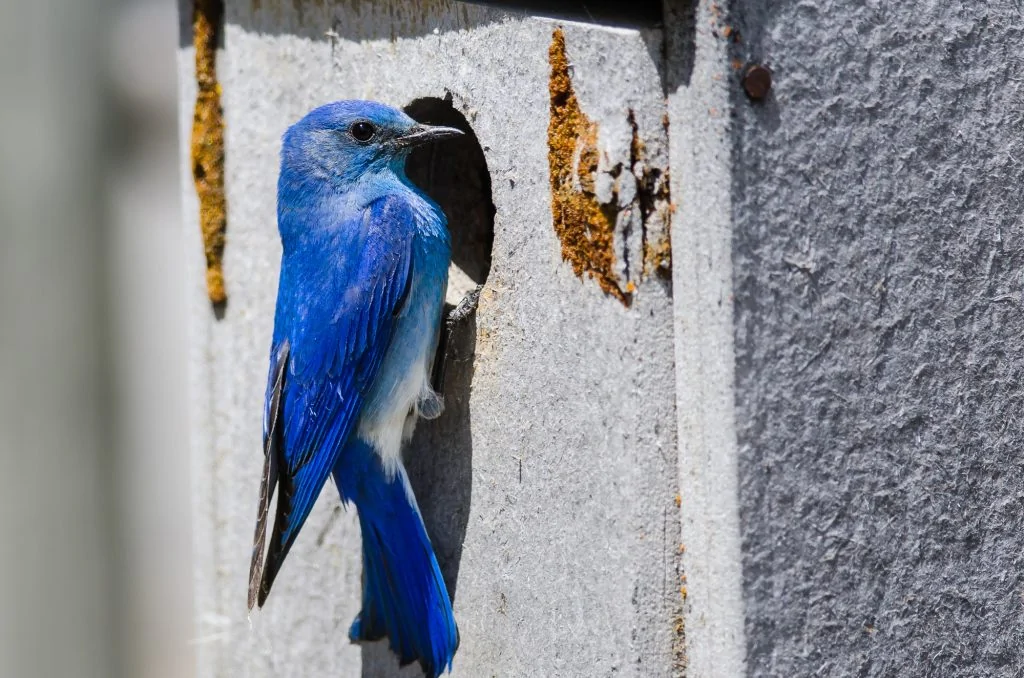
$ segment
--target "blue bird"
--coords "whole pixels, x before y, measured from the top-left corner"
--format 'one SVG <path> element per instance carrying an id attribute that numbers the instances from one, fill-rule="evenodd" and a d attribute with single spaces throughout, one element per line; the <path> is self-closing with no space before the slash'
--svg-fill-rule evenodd
<path id="1" fill-rule="evenodd" d="M 459 129 L 419 124 L 400 111 L 376 102 L 342 100 L 313 110 L 284 134 L 278 188 L 278 224 L 283 249 L 263 425 L 265 456 L 247 604 L 263 606 L 276 576 L 330 474 L 343 500 L 356 506 L 362 533 L 364 578 L 362 609 L 348 632 L 352 642 L 377 640 L 387 636 L 402 665 L 418 661 L 429 678 L 449 670 L 459 639 L 451 602 L 400 456 L 401 443 L 411 436 L 417 417 L 433 418 L 441 414 L 442 399 L 431 387 L 430 376 L 439 334 L 450 259 L 450 240 L 443 210 L 406 178 L 405 161 L 414 146 L 463 134 Z M 264 557 L 269 507 L 276 488 L 278 496 L 274 525 Z"/>

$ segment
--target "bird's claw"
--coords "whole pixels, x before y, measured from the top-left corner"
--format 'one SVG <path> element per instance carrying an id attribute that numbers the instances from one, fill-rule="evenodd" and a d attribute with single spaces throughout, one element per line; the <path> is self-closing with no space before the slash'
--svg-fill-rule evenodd
<path id="1" fill-rule="evenodd" d="M 479 305 L 479 300 L 483 285 L 477 285 L 477 286 L 465 296 L 453 310 L 447 316 L 446 323 L 449 329 L 474 313 Z"/>

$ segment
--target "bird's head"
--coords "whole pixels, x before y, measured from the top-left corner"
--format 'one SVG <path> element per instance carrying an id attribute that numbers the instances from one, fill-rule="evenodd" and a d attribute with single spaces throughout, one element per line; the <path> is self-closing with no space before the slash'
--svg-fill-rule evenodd
<path id="1" fill-rule="evenodd" d="M 401 111 L 377 102 L 354 100 L 347 100 L 327 104 L 313 110 L 288 130 L 284 137 L 282 151 L 282 170 L 345 185 L 367 175 L 390 171 L 401 175 L 409 152 L 418 145 L 464 134 L 459 129 L 420 124 Z"/>

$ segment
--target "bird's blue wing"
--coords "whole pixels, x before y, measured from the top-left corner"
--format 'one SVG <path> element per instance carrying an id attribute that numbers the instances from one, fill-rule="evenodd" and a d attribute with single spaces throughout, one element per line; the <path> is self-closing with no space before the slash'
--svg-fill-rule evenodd
<path id="1" fill-rule="evenodd" d="M 404 200 L 385 196 L 330 231 L 330 237 L 302 244 L 283 258 L 264 427 L 266 459 L 264 477 L 270 488 L 261 494 L 250 582 L 250 600 L 263 604 L 280 567 L 356 423 L 366 393 L 374 381 L 392 336 L 394 322 L 408 294 L 412 270 L 413 215 Z M 277 512 L 264 567 L 262 561 L 261 525 L 265 536 L 267 510 L 276 482 L 278 493 Z"/>

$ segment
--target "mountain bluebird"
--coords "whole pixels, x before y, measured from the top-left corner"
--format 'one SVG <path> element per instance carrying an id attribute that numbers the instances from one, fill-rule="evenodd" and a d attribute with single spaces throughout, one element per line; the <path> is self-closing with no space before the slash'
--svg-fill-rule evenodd
<path id="1" fill-rule="evenodd" d="M 412 148 L 420 144 L 463 134 L 455 128 L 420 125 L 399 110 L 368 101 L 339 101 L 313 110 L 284 134 L 278 190 L 278 223 L 283 249 L 263 424 L 265 456 L 247 605 L 263 605 L 278 572 L 329 475 L 333 478 L 343 501 L 355 504 L 362 532 L 364 579 L 362 610 L 348 632 L 353 643 L 388 638 L 402 665 L 418 661 L 429 678 L 449 670 L 459 639 L 450 600 L 401 459 L 400 446 L 411 434 L 417 417 L 438 417 L 443 403 L 429 383 L 447 284 L 451 245 L 443 211 L 405 176 L 405 162 Z M 276 488 L 278 495 L 276 515 L 264 562 L 269 505 Z"/>

